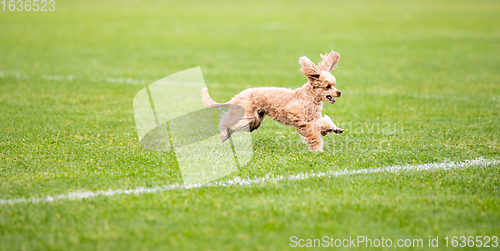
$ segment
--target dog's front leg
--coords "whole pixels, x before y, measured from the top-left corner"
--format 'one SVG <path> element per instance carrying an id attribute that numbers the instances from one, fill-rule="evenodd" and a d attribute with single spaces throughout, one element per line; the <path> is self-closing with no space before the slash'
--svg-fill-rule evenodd
<path id="1" fill-rule="evenodd" d="M 299 125 L 296 127 L 297 131 L 301 136 L 305 142 L 309 145 L 308 149 L 312 151 L 316 151 L 323 152 L 323 141 L 320 133 L 314 125 L 310 123 L 306 123 L 308 124 L 303 124 Z"/>
<path id="2" fill-rule="evenodd" d="M 343 133 L 344 131 L 344 129 L 338 128 L 332 121 L 329 116 L 326 115 L 318 120 L 317 119 L 314 123 L 316 127 L 320 132 L 322 136 L 326 136 L 329 133 L 333 133 L 331 132 L 338 133 Z"/>

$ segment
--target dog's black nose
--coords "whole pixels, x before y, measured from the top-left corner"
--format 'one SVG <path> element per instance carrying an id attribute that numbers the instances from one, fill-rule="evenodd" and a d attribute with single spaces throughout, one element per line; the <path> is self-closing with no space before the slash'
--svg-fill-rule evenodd
<path id="1" fill-rule="evenodd" d="M 338 96 L 341 96 L 341 91 L 337 91 Z"/>

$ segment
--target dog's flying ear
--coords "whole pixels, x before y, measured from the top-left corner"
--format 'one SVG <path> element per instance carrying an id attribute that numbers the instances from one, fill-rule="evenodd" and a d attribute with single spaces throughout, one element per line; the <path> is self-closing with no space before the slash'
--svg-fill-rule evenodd
<path id="1" fill-rule="evenodd" d="M 337 68 L 337 65 L 340 57 L 339 53 L 335 52 L 336 51 L 331 51 L 328 55 L 324 55 L 326 56 L 320 54 L 323 60 L 318 66 L 317 68 L 320 70 L 329 72 Z"/>
<path id="2" fill-rule="evenodd" d="M 320 74 L 319 70 L 318 70 L 313 62 L 305 56 L 303 56 L 299 58 L 299 62 L 302 66 L 301 71 L 309 78 L 318 79 Z"/>

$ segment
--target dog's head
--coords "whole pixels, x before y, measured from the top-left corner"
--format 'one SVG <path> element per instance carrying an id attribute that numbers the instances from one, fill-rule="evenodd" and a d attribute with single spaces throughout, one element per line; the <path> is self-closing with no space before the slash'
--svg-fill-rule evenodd
<path id="1" fill-rule="evenodd" d="M 299 58 L 299 62 L 302 66 L 301 71 L 307 76 L 308 80 L 308 84 L 310 84 L 312 88 L 312 92 L 322 101 L 328 102 L 333 104 L 335 101 L 334 97 L 340 97 L 342 92 L 335 88 L 336 83 L 336 79 L 330 72 L 331 70 L 336 69 L 340 56 L 337 52 L 332 51 L 326 56 L 321 55 L 323 61 L 317 66 L 309 59 L 304 56 Z"/>

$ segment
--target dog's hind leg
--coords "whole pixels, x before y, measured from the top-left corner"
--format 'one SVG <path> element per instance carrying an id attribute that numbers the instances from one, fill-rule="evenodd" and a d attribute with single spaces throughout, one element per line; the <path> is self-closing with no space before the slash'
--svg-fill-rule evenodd
<path id="1" fill-rule="evenodd" d="M 228 111 L 223 113 L 219 122 L 219 129 L 221 137 L 222 142 L 223 142 L 230 138 L 234 132 L 251 132 L 254 126 L 254 122 L 255 118 L 251 115 L 248 115 L 252 113 L 247 112 L 240 106 L 232 105 Z"/>

